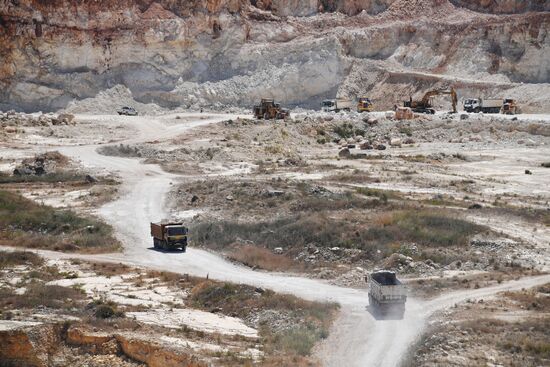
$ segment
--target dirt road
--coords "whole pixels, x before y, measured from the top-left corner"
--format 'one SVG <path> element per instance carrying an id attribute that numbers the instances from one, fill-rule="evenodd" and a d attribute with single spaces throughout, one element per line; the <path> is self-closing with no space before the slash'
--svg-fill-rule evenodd
<path id="1" fill-rule="evenodd" d="M 91 169 L 115 172 L 123 179 L 120 198 L 100 208 L 99 213 L 103 218 L 114 226 L 125 247 L 124 253 L 88 256 L 98 260 L 118 262 L 201 276 L 208 275 L 213 278 L 269 288 L 278 292 L 291 293 L 306 299 L 335 301 L 342 305 L 341 315 L 327 341 L 318 348 L 318 354 L 326 366 L 393 366 L 398 365 L 408 348 L 423 331 L 427 318 L 438 310 L 470 298 L 488 297 L 502 290 L 515 289 L 532 286 L 550 281 L 549 275 L 502 284 L 495 287 L 452 293 L 427 302 L 411 299 L 407 304 L 407 311 L 404 320 L 376 320 L 367 309 L 367 291 L 333 286 L 321 281 L 287 275 L 254 271 L 228 262 L 214 254 L 190 247 L 187 253 L 159 253 L 153 250 L 149 232 L 148 222 L 170 217 L 163 201 L 172 185 L 179 176 L 164 172 L 157 165 L 143 164 L 137 159 L 104 156 L 97 153 L 95 146 L 67 146 L 56 148 Z M 132 125 L 140 133 L 124 142 L 129 144 L 145 141 L 166 139 L 189 129 L 232 117 L 227 115 L 213 115 L 209 118 L 178 124 L 165 124 L 162 117 L 119 118 L 114 116 L 96 116 L 97 123 L 115 122 Z M 41 251 L 46 257 L 70 257 L 56 252 Z"/>

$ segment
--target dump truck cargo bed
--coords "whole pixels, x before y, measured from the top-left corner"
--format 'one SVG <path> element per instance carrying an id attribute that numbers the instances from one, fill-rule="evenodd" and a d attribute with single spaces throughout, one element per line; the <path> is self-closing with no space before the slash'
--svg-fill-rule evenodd
<path id="1" fill-rule="evenodd" d="M 407 297 L 407 289 L 397 278 L 396 273 L 389 271 L 379 271 L 371 273 L 367 278 L 367 282 L 369 283 L 369 303 L 379 311 L 383 313 L 387 313 L 391 312 L 402 315 L 405 310 L 405 305 Z"/>

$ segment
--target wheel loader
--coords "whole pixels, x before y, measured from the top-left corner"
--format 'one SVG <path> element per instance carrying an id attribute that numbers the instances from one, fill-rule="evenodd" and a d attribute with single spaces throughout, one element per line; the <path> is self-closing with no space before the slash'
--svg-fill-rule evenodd
<path id="1" fill-rule="evenodd" d="M 280 103 L 275 103 L 273 99 L 269 99 L 263 98 L 259 105 L 255 105 L 253 110 L 255 118 L 268 120 L 273 119 L 284 119 L 290 116 L 290 112 L 286 109 L 281 108 Z"/>
<path id="2" fill-rule="evenodd" d="M 515 99 L 505 99 L 500 112 L 503 114 L 513 115 L 521 113 L 518 105 Z"/>

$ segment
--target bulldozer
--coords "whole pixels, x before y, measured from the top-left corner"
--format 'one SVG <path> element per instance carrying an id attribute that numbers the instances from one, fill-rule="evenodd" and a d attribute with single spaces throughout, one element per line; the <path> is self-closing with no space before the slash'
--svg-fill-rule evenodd
<path id="1" fill-rule="evenodd" d="M 520 110 L 518 105 L 515 99 L 505 99 L 504 101 L 500 112 L 503 114 L 514 115 L 520 113 Z"/>
<path id="2" fill-rule="evenodd" d="M 290 116 L 290 112 L 286 109 L 281 108 L 280 104 L 274 102 L 274 99 L 270 99 L 262 98 L 259 105 L 255 105 L 253 110 L 255 118 L 268 120 L 271 119 L 284 119 Z"/>
<path id="3" fill-rule="evenodd" d="M 369 98 L 365 97 L 359 97 L 357 105 L 357 112 L 361 113 L 364 112 L 369 112 L 373 111 L 374 107 L 372 102 Z"/>
<path id="4" fill-rule="evenodd" d="M 404 102 L 404 107 L 408 107 L 412 109 L 413 112 L 420 113 L 435 114 L 435 110 L 432 105 L 431 99 L 435 96 L 442 95 L 450 95 L 452 103 L 453 113 L 457 113 L 457 104 L 458 100 L 457 95 L 455 90 L 451 86 L 450 90 L 432 90 L 427 92 L 420 101 L 414 100 L 410 96 L 410 100 Z"/>

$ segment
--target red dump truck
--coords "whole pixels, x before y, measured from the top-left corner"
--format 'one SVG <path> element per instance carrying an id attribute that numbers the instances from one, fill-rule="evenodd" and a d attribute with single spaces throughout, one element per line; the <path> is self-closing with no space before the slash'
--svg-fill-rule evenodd
<path id="1" fill-rule="evenodd" d="M 184 226 L 182 222 L 167 222 L 165 223 L 162 222 L 158 223 L 151 223 L 151 235 L 153 239 L 154 248 L 167 250 L 176 249 L 181 249 L 184 253 L 186 250 L 188 239 L 187 237 L 188 233 L 188 228 Z"/>

